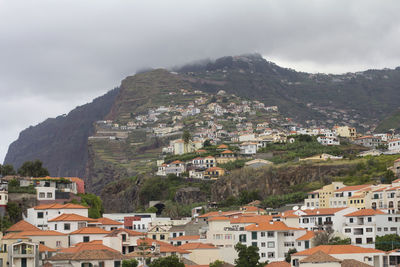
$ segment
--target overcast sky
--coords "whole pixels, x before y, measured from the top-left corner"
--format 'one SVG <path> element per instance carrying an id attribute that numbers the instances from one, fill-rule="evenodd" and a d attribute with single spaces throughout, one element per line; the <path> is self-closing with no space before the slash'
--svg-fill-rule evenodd
<path id="1" fill-rule="evenodd" d="M 395 67 L 400 65 L 400 1 L 303 0 L 200 0 L 194 1 L 144 0 L 140 1 L 130 0 L 0 0 L 0 91 L 1 95 L 0 114 L 0 162 L 2 162 L 10 143 L 16 140 L 20 131 L 47 118 L 66 113 L 76 106 L 89 102 L 94 98 L 119 85 L 121 79 L 144 67 L 166 67 L 200 59 L 257 52 L 280 65 L 304 71 L 340 73 L 374 68 Z"/>

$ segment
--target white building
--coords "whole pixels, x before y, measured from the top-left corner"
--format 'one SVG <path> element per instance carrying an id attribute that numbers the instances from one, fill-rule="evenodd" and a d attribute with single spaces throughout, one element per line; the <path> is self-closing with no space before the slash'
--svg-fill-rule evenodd
<path id="1" fill-rule="evenodd" d="M 23 219 L 31 224 L 43 230 L 48 230 L 48 220 L 55 218 L 62 214 L 67 213 L 71 214 L 71 213 L 82 216 L 88 217 L 88 207 L 76 204 L 69 203 L 67 204 L 60 204 L 57 203 L 53 204 L 45 204 L 37 206 L 27 209 L 27 216 Z"/>
<path id="2" fill-rule="evenodd" d="M 388 141 L 388 150 L 394 152 L 400 152 L 400 139 L 393 139 Z"/>
<path id="3" fill-rule="evenodd" d="M 258 145 L 257 143 L 253 142 L 245 142 L 240 145 L 240 154 L 245 155 L 255 155 L 257 153 Z"/>

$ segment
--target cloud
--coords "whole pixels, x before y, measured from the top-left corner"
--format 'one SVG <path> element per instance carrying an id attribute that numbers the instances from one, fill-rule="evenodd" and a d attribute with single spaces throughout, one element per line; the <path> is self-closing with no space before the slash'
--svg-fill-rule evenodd
<path id="1" fill-rule="evenodd" d="M 209 58 L 253 52 L 257 52 L 279 64 L 300 70 L 315 72 L 345 72 L 372 68 L 395 67 L 400 63 L 400 18 L 397 13 L 400 7 L 400 2 L 394 0 L 382 1 L 362 0 L 351 1 L 339 0 L 271 0 L 267 1 L 245 0 L 204 0 L 200 1 L 178 0 L 115 1 L 95 0 L 80 1 L 72 0 L 0 1 L 0 92 L 3 101 L 0 107 L 0 121 L 4 127 L 0 135 L 0 160 L 4 157 L 8 144 L 17 137 L 19 131 L 48 117 L 65 113 L 76 105 L 84 103 L 118 85 L 121 79 L 144 67 L 167 67 L 205 58 Z"/>

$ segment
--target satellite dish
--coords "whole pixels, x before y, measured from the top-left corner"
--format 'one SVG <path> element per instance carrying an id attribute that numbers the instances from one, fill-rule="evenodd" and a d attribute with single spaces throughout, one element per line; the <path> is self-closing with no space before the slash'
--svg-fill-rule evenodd
<path id="1" fill-rule="evenodd" d="M 292 210 L 296 211 L 300 208 L 298 206 L 294 206 L 292 209 Z"/>
<path id="2" fill-rule="evenodd" d="M 155 246 L 151 246 L 150 249 L 151 251 L 155 251 Z"/>
<path id="3" fill-rule="evenodd" d="M 307 209 L 307 207 L 305 206 L 301 206 L 300 210 L 301 209 L 303 211 Z"/>

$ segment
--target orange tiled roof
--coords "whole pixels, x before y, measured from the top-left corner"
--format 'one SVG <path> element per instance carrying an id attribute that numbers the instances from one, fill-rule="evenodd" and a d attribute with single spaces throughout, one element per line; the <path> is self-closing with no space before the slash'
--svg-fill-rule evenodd
<path id="1" fill-rule="evenodd" d="M 378 209 L 377 210 L 371 209 L 362 209 L 357 211 L 344 215 L 345 217 L 366 216 L 371 216 L 379 214 L 386 214 L 386 213 Z"/>
<path id="2" fill-rule="evenodd" d="M 248 231 L 278 231 L 293 230 L 297 230 L 301 229 L 299 228 L 288 227 L 284 222 L 278 221 L 274 221 L 276 222 L 270 222 L 255 224 L 250 225 L 245 227 L 245 230 Z"/>
<path id="3" fill-rule="evenodd" d="M 311 255 L 301 260 L 300 259 L 300 263 L 321 263 L 336 262 L 340 263 L 342 261 L 329 255 L 320 250 L 318 251 L 317 251 Z"/>
<path id="4" fill-rule="evenodd" d="M 104 218 L 98 218 L 97 221 L 103 225 L 123 225 L 123 223 L 107 218 L 103 217 Z"/>
<path id="5" fill-rule="evenodd" d="M 216 148 L 221 149 L 226 149 L 229 147 L 227 145 L 223 144 L 220 145 Z"/>
<path id="6" fill-rule="evenodd" d="M 171 164 L 182 164 L 183 162 L 179 160 L 176 160 L 170 163 Z"/>
<path id="7" fill-rule="evenodd" d="M 393 162 L 400 162 L 400 157 L 399 159 L 397 159 Z"/>
<path id="8" fill-rule="evenodd" d="M 45 204 L 37 206 L 34 207 L 35 210 L 55 209 L 87 209 L 89 208 L 78 204 L 69 203 L 65 204 L 53 203 L 55 204 Z"/>
<path id="9" fill-rule="evenodd" d="M 95 222 L 98 220 L 94 219 L 79 215 L 75 214 L 70 214 L 64 213 L 57 217 L 47 221 L 50 221 L 48 222 L 66 221 L 80 221 Z"/>
<path id="10" fill-rule="evenodd" d="M 280 217 L 285 218 L 297 218 L 300 216 L 294 213 L 297 211 L 293 210 L 288 210 L 283 212 L 280 215 Z"/>
<path id="11" fill-rule="evenodd" d="M 265 267 L 291 267 L 290 263 L 289 263 L 285 261 L 279 261 L 275 262 L 272 262 L 264 266 Z"/>
<path id="12" fill-rule="evenodd" d="M 22 220 L 13 225 L 9 228 L 8 228 L 6 232 L 14 232 L 31 231 L 36 231 L 40 230 L 40 229 L 33 225 L 29 223 L 24 220 Z"/>
<path id="13" fill-rule="evenodd" d="M 230 223 L 232 224 L 236 224 L 255 223 L 260 223 L 267 222 L 271 221 L 273 217 L 269 215 L 256 215 L 252 216 L 240 216 L 236 217 L 236 216 L 230 219 Z"/>
<path id="14" fill-rule="evenodd" d="M 39 252 L 56 252 L 57 250 L 46 246 L 42 244 L 39 244 Z"/>
<path id="15" fill-rule="evenodd" d="M 230 150 L 226 150 L 221 153 L 223 154 L 232 154 L 234 153 Z"/>
<path id="16" fill-rule="evenodd" d="M 227 211 L 223 212 L 217 211 L 212 211 L 214 212 L 209 212 L 199 216 L 199 218 L 206 218 L 220 216 L 229 216 L 237 214 L 242 214 L 242 212 L 240 211 Z"/>
<path id="17" fill-rule="evenodd" d="M 70 233 L 70 235 L 77 234 L 108 234 L 111 232 L 98 227 L 83 227 L 85 228 L 81 228 L 75 231 Z"/>
<path id="18" fill-rule="evenodd" d="M 372 248 L 365 248 L 352 245 L 322 245 L 302 251 L 298 252 L 292 255 L 299 256 L 308 256 L 313 254 L 318 251 L 321 251 L 327 254 L 351 254 L 364 253 L 368 254 L 373 253 L 386 253 L 383 251 Z"/>
<path id="19" fill-rule="evenodd" d="M 200 239 L 200 235 L 183 235 L 185 236 L 181 236 L 170 239 L 174 241 L 181 240 L 196 240 Z"/>
<path id="20" fill-rule="evenodd" d="M 356 191 L 370 186 L 371 185 L 364 184 L 362 185 L 346 186 L 341 188 L 337 190 L 334 191 L 336 192 L 353 191 Z"/>
<path id="21" fill-rule="evenodd" d="M 96 250 L 107 250 L 115 252 L 117 252 L 117 250 L 115 250 L 107 246 L 103 245 L 101 240 L 95 240 L 93 241 L 87 242 L 83 242 L 75 244 L 75 246 L 67 248 L 60 250 L 61 253 L 76 253 L 81 251 Z"/>
<path id="22" fill-rule="evenodd" d="M 185 250 L 205 249 L 216 249 L 218 248 L 211 244 L 202 243 L 198 242 L 200 243 L 187 243 L 180 246 L 178 247 Z"/>
<path id="23" fill-rule="evenodd" d="M 306 234 L 305 234 L 302 236 L 296 239 L 296 240 L 301 241 L 308 240 L 312 239 L 315 235 L 314 231 L 307 231 Z"/>
<path id="24" fill-rule="evenodd" d="M 27 231 L 12 233 L 8 234 L 3 237 L 3 239 L 25 239 L 29 237 L 30 236 L 62 236 L 67 235 L 56 231 L 48 230 L 37 230 L 35 231 Z"/>
<path id="25" fill-rule="evenodd" d="M 207 171 L 219 171 L 224 170 L 222 168 L 218 167 L 211 167 L 206 170 Z"/>
<path id="26" fill-rule="evenodd" d="M 321 209 L 307 210 L 302 211 L 306 213 L 306 215 L 301 215 L 304 216 L 321 215 L 332 215 L 346 208 L 319 208 Z"/>

